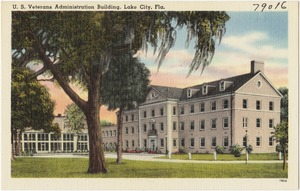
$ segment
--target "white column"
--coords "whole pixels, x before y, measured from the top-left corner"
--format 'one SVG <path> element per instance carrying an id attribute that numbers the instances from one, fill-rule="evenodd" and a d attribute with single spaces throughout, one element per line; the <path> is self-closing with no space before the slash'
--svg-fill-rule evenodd
<path id="1" fill-rule="evenodd" d="M 48 133 L 48 152 L 52 153 L 51 152 L 51 133 Z"/>
<path id="2" fill-rule="evenodd" d="M 63 133 L 61 133 L 61 151 L 64 151 L 63 142 Z"/>
<path id="3" fill-rule="evenodd" d="M 22 148 L 21 152 L 22 151 L 26 150 L 23 148 L 25 148 L 24 143 L 25 145 L 24 136 L 24 131 L 21 136 L 22 136 L 22 145 L 21 143 L 22 147 Z M 28 136 L 27 135 L 27 137 L 28 137 Z"/>
<path id="4" fill-rule="evenodd" d="M 173 140 L 172 131 L 172 106 L 168 101 L 167 103 L 167 110 L 166 114 L 167 120 L 167 142 L 168 154 L 169 158 L 171 158 L 171 154 L 173 149 L 172 146 L 172 138 Z"/>
<path id="5" fill-rule="evenodd" d="M 139 132 L 138 130 L 139 134 L 138 137 L 139 135 L 139 141 L 138 139 L 139 143 L 139 149 L 143 148 L 142 147 L 142 146 L 141 142 L 142 144 L 141 137 L 141 119 L 140 121 L 141 116 L 140 112 L 140 108 L 138 106 L 138 124 Z"/>
<path id="6" fill-rule="evenodd" d="M 77 151 L 78 150 L 77 146 L 78 148 L 77 142 L 78 144 L 78 135 L 76 134 L 74 134 L 74 138 L 73 142 L 74 146 L 74 151 Z"/>

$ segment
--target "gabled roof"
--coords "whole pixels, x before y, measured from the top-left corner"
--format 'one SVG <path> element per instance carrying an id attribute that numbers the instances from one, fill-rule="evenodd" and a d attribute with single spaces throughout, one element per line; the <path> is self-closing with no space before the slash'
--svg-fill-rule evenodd
<path id="1" fill-rule="evenodd" d="M 234 92 L 238 89 L 253 77 L 254 76 L 250 73 L 246 74 L 227 78 L 214 81 L 194 86 L 188 87 L 183 89 L 183 92 L 181 97 L 180 100 L 183 100 L 195 98 L 206 97 L 214 95 L 230 93 L 230 92 Z M 220 91 L 219 86 L 219 85 L 221 81 L 230 82 L 232 82 L 224 91 Z M 190 89 L 198 89 L 199 91 L 191 97 L 189 98 L 187 98 L 187 91 Z M 208 90 L 207 94 L 203 94 L 202 89 L 203 85 L 204 87 L 205 85 L 209 86 L 209 90 Z"/>
<path id="2" fill-rule="evenodd" d="M 151 85 L 151 87 L 160 93 L 166 98 L 171 99 L 179 99 L 182 95 L 182 93 L 183 89 L 179 88 L 163 86 Z"/>

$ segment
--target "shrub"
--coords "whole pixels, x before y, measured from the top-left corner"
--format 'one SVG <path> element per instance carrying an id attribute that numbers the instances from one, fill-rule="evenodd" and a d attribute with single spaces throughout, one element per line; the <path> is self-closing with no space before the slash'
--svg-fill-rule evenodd
<path id="1" fill-rule="evenodd" d="M 216 145 L 215 150 L 218 154 L 223 154 L 225 149 L 225 147 L 223 146 L 217 146 Z"/>
<path id="2" fill-rule="evenodd" d="M 245 147 L 240 147 L 240 145 L 236 144 L 233 145 L 229 147 L 231 148 L 229 150 L 231 153 L 232 154 L 236 157 L 240 157 L 241 153 L 241 152 L 244 148 Z"/>
<path id="3" fill-rule="evenodd" d="M 185 148 L 181 146 L 179 149 L 179 153 L 186 153 L 184 149 Z"/>
<path id="4" fill-rule="evenodd" d="M 252 154 L 250 153 L 254 150 L 253 149 L 252 145 L 248 145 L 246 148 L 246 152 L 247 150 L 248 154 Z"/>

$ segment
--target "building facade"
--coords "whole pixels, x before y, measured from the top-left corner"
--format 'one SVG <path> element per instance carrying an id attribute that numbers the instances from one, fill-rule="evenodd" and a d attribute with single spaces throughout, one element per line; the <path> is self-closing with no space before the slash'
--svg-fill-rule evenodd
<path id="1" fill-rule="evenodd" d="M 88 133 L 86 128 L 80 133 L 74 133 L 66 126 L 65 117 L 61 115 L 57 115 L 59 116 L 55 116 L 53 123 L 57 123 L 61 130 L 61 135 L 57 136 L 53 133 L 45 133 L 42 131 L 37 131 L 28 129 L 20 136 L 21 142 L 21 151 L 29 153 L 31 152 L 38 153 L 57 153 L 80 152 L 89 152 L 89 138 Z M 102 126 L 103 145 L 106 151 L 111 151 L 115 150 L 116 146 L 117 135 L 116 130 L 116 126 Z"/>
<path id="2" fill-rule="evenodd" d="M 264 73 L 264 62 L 251 61 L 250 72 L 245 74 L 202 84 L 185 88 L 177 88 L 152 85 L 145 102 L 139 105 L 136 109 L 125 112 L 123 127 L 123 150 L 133 150 L 137 148 L 157 151 L 163 153 L 169 153 L 182 151 L 194 153 L 209 153 L 214 152 L 216 146 L 224 146 L 228 152 L 230 146 L 234 144 L 244 145 L 252 145 L 254 153 L 264 153 L 275 152 L 275 143 L 271 134 L 274 126 L 280 122 L 280 101 L 282 96 L 267 78 Z"/>

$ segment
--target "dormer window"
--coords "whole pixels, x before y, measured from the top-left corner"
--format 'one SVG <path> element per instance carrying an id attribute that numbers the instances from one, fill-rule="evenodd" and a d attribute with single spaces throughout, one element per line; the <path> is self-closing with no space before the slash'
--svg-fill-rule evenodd
<path id="1" fill-rule="evenodd" d="M 187 98 L 193 97 L 192 96 L 192 92 L 193 94 L 192 89 L 188 89 L 187 92 Z"/>
<path id="2" fill-rule="evenodd" d="M 208 86 L 206 85 L 205 84 L 202 88 L 202 94 L 205 95 L 208 93 Z"/>
<path id="3" fill-rule="evenodd" d="M 225 83 L 226 82 L 222 81 L 220 83 L 220 91 L 224 91 L 225 89 Z"/>

